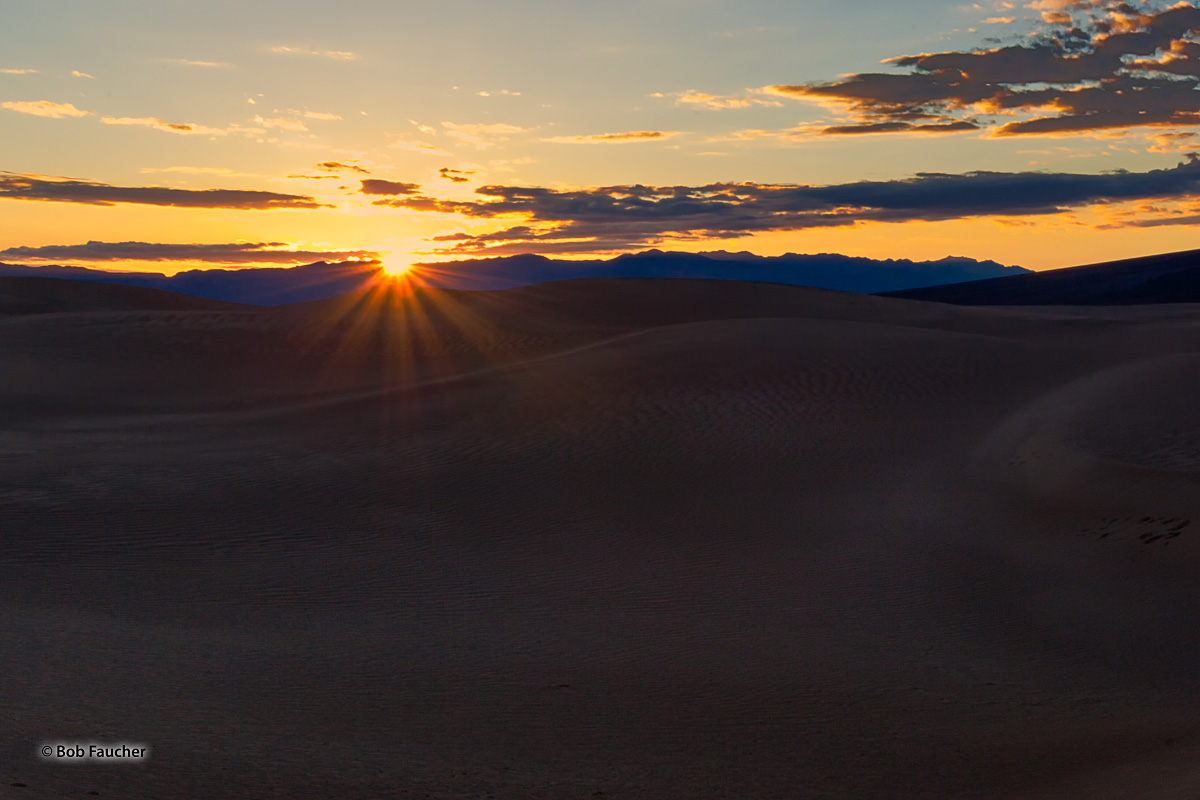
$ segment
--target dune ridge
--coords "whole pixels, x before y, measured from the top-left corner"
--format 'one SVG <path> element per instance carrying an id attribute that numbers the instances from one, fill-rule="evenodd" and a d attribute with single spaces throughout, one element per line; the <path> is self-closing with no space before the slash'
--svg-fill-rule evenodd
<path id="1" fill-rule="evenodd" d="M 884 296 L 967 305 L 1066 305 L 1109 306 L 1200 302 L 1200 251 L 1190 250 L 1023 274 L 984 278 L 953 284 L 889 291 Z"/>

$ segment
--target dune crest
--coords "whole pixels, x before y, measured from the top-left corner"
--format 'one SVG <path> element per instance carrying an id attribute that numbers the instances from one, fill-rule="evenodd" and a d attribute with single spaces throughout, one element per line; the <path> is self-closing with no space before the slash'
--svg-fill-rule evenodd
<path id="1" fill-rule="evenodd" d="M 998 485 L 1028 501 L 1073 509 L 1102 517 L 1138 519 L 1148 523 L 1169 520 L 1168 529 L 1198 513 L 1200 502 L 1200 413 L 1193 401 L 1200 356 L 1177 354 L 1143 360 L 1100 371 L 1062 386 L 1033 401 L 1002 422 L 975 454 L 973 468 L 981 480 Z"/>

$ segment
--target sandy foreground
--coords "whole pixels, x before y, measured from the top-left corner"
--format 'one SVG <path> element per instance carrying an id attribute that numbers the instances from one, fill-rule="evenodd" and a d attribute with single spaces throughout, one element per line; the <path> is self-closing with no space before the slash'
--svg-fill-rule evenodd
<path id="1" fill-rule="evenodd" d="M 58 281 L 0 279 L 0 797 L 254 798 L 1198 798 L 1200 780 L 1200 305 L 1105 308 L 965 308 L 771 285 L 638 279 L 580 280 L 491 293 L 378 293 L 358 298 L 266 310 Z M 36 752 L 43 741 L 148 742 L 152 757 L 135 765 L 42 763 Z"/>

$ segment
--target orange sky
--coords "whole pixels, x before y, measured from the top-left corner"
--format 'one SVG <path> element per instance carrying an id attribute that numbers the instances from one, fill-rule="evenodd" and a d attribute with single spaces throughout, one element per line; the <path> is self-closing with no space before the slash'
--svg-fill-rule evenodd
<path id="1" fill-rule="evenodd" d="M 0 262 L 154 270 L 302 263 L 311 254 L 370 253 L 396 263 L 529 252 L 579 259 L 644 249 L 745 250 L 760 254 L 835 252 L 879 258 L 938 259 L 952 254 L 1046 269 L 1195 247 L 1191 220 L 1200 174 L 1186 159 L 1199 121 L 1199 10 L 1189 4 L 1137 3 L 1136 10 L 1104 0 L 1046 0 L 966 5 L 935 0 L 897 4 L 860 0 L 837 7 L 763 0 L 655 0 L 614 2 L 601 13 L 590 3 L 515 1 L 506 5 L 466 0 L 415 9 L 377 0 L 346 0 L 335 14 L 317 2 L 163 4 L 126 0 L 104 5 L 66 0 L 15 8 L 0 61 Z"/>

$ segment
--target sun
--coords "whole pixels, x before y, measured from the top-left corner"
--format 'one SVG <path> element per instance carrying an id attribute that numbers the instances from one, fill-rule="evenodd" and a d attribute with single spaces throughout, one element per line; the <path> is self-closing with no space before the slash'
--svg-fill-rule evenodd
<path id="1" fill-rule="evenodd" d="M 381 265 L 382 272 L 386 277 L 397 278 L 403 276 L 411 269 L 411 264 L 384 261 Z"/>

